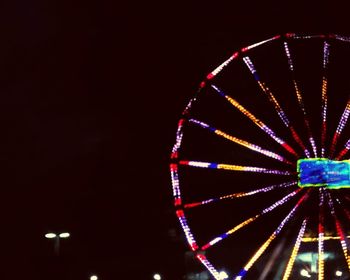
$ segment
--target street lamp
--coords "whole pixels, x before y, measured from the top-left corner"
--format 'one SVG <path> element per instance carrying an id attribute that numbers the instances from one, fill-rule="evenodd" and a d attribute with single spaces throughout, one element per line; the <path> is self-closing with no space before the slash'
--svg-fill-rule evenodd
<path id="1" fill-rule="evenodd" d="M 343 273 L 341 272 L 343 271 L 337 270 L 335 273 L 336 276 L 341 277 Z"/>
<path id="2" fill-rule="evenodd" d="M 54 233 L 49 233 L 45 234 L 45 237 L 49 239 L 55 238 L 56 236 L 56 234 Z"/>
<path id="3" fill-rule="evenodd" d="M 157 273 L 153 275 L 153 279 L 156 280 L 161 280 L 162 279 L 160 275 L 160 274 Z"/>
<path id="4" fill-rule="evenodd" d="M 90 280 L 98 280 L 98 277 L 96 275 L 92 275 L 90 278 Z"/>
<path id="5" fill-rule="evenodd" d="M 66 232 L 63 232 L 58 234 L 51 232 L 45 234 L 45 238 L 50 239 L 55 239 L 54 248 L 55 253 L 58 257 L 59 254 L 60 248 L 60 239 L 65 239 L 70 237 L 70 233 Z"/>

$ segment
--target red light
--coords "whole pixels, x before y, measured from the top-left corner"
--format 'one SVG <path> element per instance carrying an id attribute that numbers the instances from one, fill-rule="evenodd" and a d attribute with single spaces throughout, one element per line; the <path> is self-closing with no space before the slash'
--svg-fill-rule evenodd
<path id="1" fill-rule="evenodd" d="M 293 148 L 290 147 L 287 143 L 283 143 L 282 145 L 285 149 L 291 153 L 296 156 L 298 156 L 296 152 L 295 152 Z"/>
<path id="2" fill-rule="evenodd" d="M 170 164 L 170 168 L 172 172 L 177 171 L 177 164 Z"/>
<path id="3" fill-rule="evenodd" d="M 181 198 L 175 198 L 175 203 L 174 201 L 175 206 L 178 206 L 182 204 Z"/>
<path id="4" fill-rule="evenodd" d="M 176 213 L 177 217 L 179 217 L 179 218 L 184 216 L 184 214 L 183 210 L 177 210 Z"/>
<path id="5" fill-rule="evenodd" d="M 208 74 L 206 78 L 209 80 L 213 78 L 214 76 L 215 75 L 211 73 L 209 74 Z"/>

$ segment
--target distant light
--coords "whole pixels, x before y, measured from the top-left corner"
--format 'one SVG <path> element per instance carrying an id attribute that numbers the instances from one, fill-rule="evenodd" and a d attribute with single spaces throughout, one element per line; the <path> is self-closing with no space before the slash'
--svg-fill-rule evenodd
<path id="1" fill-rule="evenodd" d="M 228 279 L 229 278 L 228 274 L 224 271 L 221 271 L 219 274 L 220 279 Z"/>
<path id="2" fill-rule="evenodd" d="M 307 270 L 303 269 L 299 272 L 301 273 L 299 274 L 305 277 L 311 278 L 311 276 Z"/>
<path id="3" fill-rule="evenodd" d="M 61 238 L 68 238 L 70 235 L 70 233 L 66 232 L 62 233 L 60 233 L 59 236 Z"/>
<path id="4" fill-rule="evenodd" d="M 161 280 L 162 279 L 160 275 L 161 274 L 154 274 L 153 277 L 154 280 Z"/>
<path id="5" fill-rule="evenodd" d="M 90 278 L 90 280 L 98 280 L 98 277 L 96 275 L 92 275 Z"/>
<path id="6" fill-rule="evenodd" d="M 55 238 L 58 236 L 54 233 L 48 233 L 44 235 L 46 236 L 45 237 L 49 239 Z"/>
<path id="7" fill-rule="evenodd" d="M 335 273 L 335 275 L 339 277 L 342 276 L 343 272 L 342 274 L 342 271 L 337 270 Z"/>

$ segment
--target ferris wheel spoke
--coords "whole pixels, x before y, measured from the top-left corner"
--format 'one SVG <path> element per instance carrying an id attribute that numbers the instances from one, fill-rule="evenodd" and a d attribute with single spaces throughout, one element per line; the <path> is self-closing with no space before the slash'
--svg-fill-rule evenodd
<path id="1" fill-rule="evenodd" d="M 219 198 L 212 198 L 208 199 L 198 202 L 194 202 L 186 204 L 184 204 L 184 208 L 191 208 L 203 205 L 205 205 L 222 200 L 224 200 L 236 198 L 240 198 L 255 195 L 261 193 L 266 193 L 272 191 L 276 189 L 291 187 L 297 185 L 297 181 L 289 181 L 291 182 L 287 182 L 275 185 L 271 185 L 263 188 L 252 190 L 253 191 L 235 193 L 218 197 Z"/>
<path id="2" fill-rule="evenodd" d="M 286 268 L 283 276 L 282 280 L 288 280 L 290 276 L 292 270 L 301 244 L 302 239 L 304 235 L 307 223 L 307 219 L 304 219 L 300 229 L 296 240 L 290 257 Z"/>
<path id="3" fill-rule="evenodd" d="M 196 161 L 180 160 L 178 164 L 182 165 L 200 168 L 219 169 L 231 171 L 239 171 L 250 172 L 261 173 L 277 175 L 295 175 L 295 172 L 271 169 L 259 167 L 245 166 L 238 165 L 224 164 L 218 163 L 204 162 Z"/>
<path id="4" fill-rule="evenodd" d="M 286 114 L 280 105 L 276 98 L 271 91 L 264 82 L 262 82 L 253 63 L 250 58 L 247 56 L 242 58 L 244 59 L 243 60 L 250 71 L 254 77 L 259 86 L 272 104 L 273 104 L 275 110 L 285 126 L 286 127 L 287 127 L 292 135 L 293 139 L 297 142 L 304 152 L 306 156 L 306 157 L 310 158 L 310 153 L 291 124 Z"/>
<path id="5" fill-rule="evenodd" d="M 344 148 L 340 151 L 336 157 L 337 161 L 338 160 L 344 159 L 342 158 L 347 154 L 350 149 L 350 139 L 349 139 L 344 146 Z"/>
<path id="6" fill-rule="evenodd" d="M 247 219 L 234 227 L 228 231 L 216 237 L 202 247 L 202 250 L 206 250 L 216 244 L 220 242 L 231 235 L 236 232 L 240 229 L 253 222 L 259 218 L 260 217 L 274 210 L 279 206 L 283 205 L 284 204 L 302 190 L 300 188 L 290 193 L 263 210 L 259 213 L 258 214 Z"/>
<path id="7" fill-rule="evenodd" d="M 242 280 L 249 270 L 254 264 L 261 256 L 266 250 L 274 239 L 279 235 L 283 228 L 290 220 L 294 215 L 297 209 L 308 197 L 310 190 L 308 190 L 299 200 L 297 203 L 289 213 L 282 221 L 278 227 L 277 228 L 265 242 L 255 253 L 253 256 L 241 270 L 238 275 L 233 279 L 238 280 Z"/>
<path id="8" fill-rule="evenodd" d="M 216 86 L 212 84 L 211 86 L 219 95 L 223 97 L 232 105 L 236 108 L 247 117 L 256 125 L 262 130 L 266 133 L 275 141 L 291 154 L 295 156 L 295 157 L 299 157 L 299 156 L 291 146 L 289 145 L 283 140 L 281 138 L 277 137 L 274 131 L 270 129 L 267 125 L 257 118 L 250 112 L 246 109 L 238 102 L 234 99 L 226 94 L 220 89 Z"/>
<path id="9" fill-rule="evenodd" d="M 320 189 L 319 187 L 319 212 L 318 233 L 318 280 L 323 280 L 324 278 L 324 262 L 325 258 L 324 253 L 324 190 L 322 186 Z"/>
<path id="10" fill-rule="evenodd" d="M 275 159 L 290 165 L 293 165 L 293 163 L 289 161 L 280 155 L 268 150 L 264 149 L 259 146 L 255 144 L 250 143 L 246 141 L 230 135 L 220 130 L 210 126 L 207 124 L 201 121 L 199 121 L 195 119 L 189 119 L 189 122 L 193 123 L 214 133 L 217 135 L 222 137 L 230 141 L 245 147 L 249 149 L 264 155 L 271 158 Z"/>
<path id="11" fill-rule="evenodd" d="M 295 77 L 294 65 L 293 62 L 290 52 L 289 47 L 287 42 L 285 40 L 284 44 L 284 48 L 290 70 L 293 76 L 292 80 L 294 87 L 298 103 L 300 108 L 301 108 L 303 115 L 304 124 L 306 128 L 310 144 L 312 148 L 314 156 L 317 157 L 317 149 L 314 138 L 312 134 L 312 133 L 308 116 L 306 110 L 301 91 Z"/>
<path id="12" fill-rule="evenodd" d="M 337 233 L 340 239 L 340 244 L 343 251 L 344 256 L 347 263 L 347 265 L 350 273 L 350 268 L 349 245 L 347 238 L 339 219 L 336 214 L 334 205 L 333 200 L 329 192 L 327 192 L 328 204 L 335 223 Z"/>
<path id="13" fill-rule="evenodd" d="M 329 61 L 329 43 L 326 41 L 324 41 L 323 52 L 323 67 L 322 88 L 322 101 L 321 110 L 322 108 L 321 115 L 322 120 L 321 139 L 321 157 L 325 157 L 325 146 L 327 130 L 327 113 L 328 101 L 327 90 L 328 84 L 327 73 Z"/>
<path id="14" fill-rule="evenodd" d="M 334 36 L 337 40 L 346 42 L 350 42 L 350 37 L 343 36 L 339 35 L 334 35 Z"/>
<path id="15" fill-rule="evenodd" d="M 335 150 L 336 145 L 341 134 L 346 124 L 347 124 L 348 118 L 350 114 L 350 97 L 349 99 L 341 117 L 339 122 L 335 133 L 332 140 L 330 150 L 330 157 L 333 157 Z"/>
<path id="16" fill-rule="evenodd" d="M 338 197 L 337 199 L 336 197 L 336 201 L 340 207 L 344 212 L 348 220 L 350 221 L 350 212 L 343 204 Z M 344 198 L 348 200 L 349 200 L 349 198 L 345 196 Z"/>

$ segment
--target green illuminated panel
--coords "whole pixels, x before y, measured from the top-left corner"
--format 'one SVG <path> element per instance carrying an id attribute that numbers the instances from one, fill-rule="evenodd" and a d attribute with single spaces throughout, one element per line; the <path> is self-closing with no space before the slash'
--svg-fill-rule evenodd
<path id="1" fill-rule="evenodd" d="M 342 161 L 330 160 L 326 158 L 312 158 L 308 159 L 302 159 L 298 160 L 297 164 L 298 180 L 298 185 L 301 187 L 318 187 L 322 186 L 331 189 L 350 188 L 350 161 L 346 160 Z"/>

